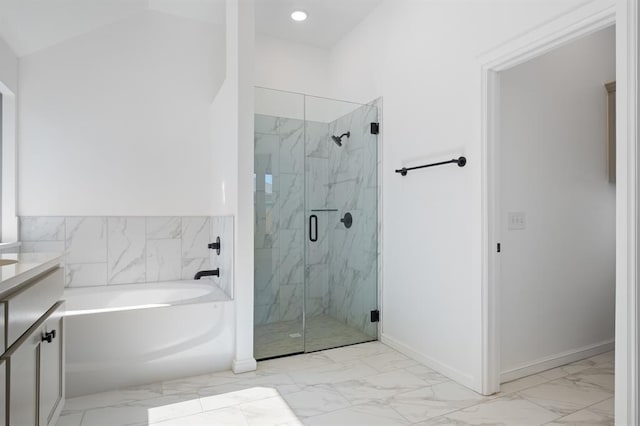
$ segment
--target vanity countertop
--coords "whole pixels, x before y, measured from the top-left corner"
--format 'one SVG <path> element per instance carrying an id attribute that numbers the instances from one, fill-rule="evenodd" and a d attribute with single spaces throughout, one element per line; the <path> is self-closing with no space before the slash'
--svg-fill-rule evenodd
<path id="1" fill-rule="evenodd" d="M 16 263 L 0 266 L 0 297 L 10 292 L 20 286 L 20 285 L 44 272 L 57 266 L 61 263 L 62 257 L 61 253 L 2 253 L 0 256 L 0 262 L 5 261 L 18 261 Z"/>

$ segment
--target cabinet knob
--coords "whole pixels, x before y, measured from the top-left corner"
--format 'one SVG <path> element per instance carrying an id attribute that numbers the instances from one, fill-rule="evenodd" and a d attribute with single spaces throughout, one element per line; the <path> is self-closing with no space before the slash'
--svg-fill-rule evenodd
<path id="1" fill-rule="evenodd" d="M 41 341 L 44 342 L 51 343 L 54 338 L 55 340 L 56 335 L 56 331 L 55 330 L 51 330 L 53 331 L 43 333 L 43 334 L 41 337 Z"/>

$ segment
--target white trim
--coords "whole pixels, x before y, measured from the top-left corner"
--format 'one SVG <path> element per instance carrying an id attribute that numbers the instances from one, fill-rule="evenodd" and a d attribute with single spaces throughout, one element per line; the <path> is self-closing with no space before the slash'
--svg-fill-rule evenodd
<path id="1" fill-rule="evenodd" d="M 596 0 L 573 10 L 508 42 L 481 56 L 478 60 L 481 77 L 481 157 L 482 236 L 481 240 L 482 260 L 481 311 L 481 390 L 483 394 L 488 395 L 498 392 L 500 387 L 500 367 L 499 305 L 498 301 L 499 293 L 499 257 L 494 248 L 499 241 L 497 228 L 499 217 L 497 210 L 498 200 L 495 188 L 499 171 L 492 157 L 499 144 L 498 123 L 499 118 L 498 114 L 499 86 L 498 73 L 532 59 L 575 40 L 615 24 L 616 9 L 614 0 Z M 626 250 L 622 252 L 618 251 L 618 256 L 625 256 Z M 624 235 L 617 233 L 617 239 L 623 239 Z"/>
<path id="2" fill-rule="evenodd" d="M 640 18 L 637 0 L 619 0 L 618 5 L 618 16 L 616 32 L 616 45 L 617 124 L 617 159 L 616 230 L 617 234 L 616 249 L 616 357 L 615 420 L 618 425 L 636 425 L 640 423 L 640 416 L 638 410 L 638 300 L 637 282 L 638 244 L 638 152 L 637 148 L 638 138 L 638 51 L 640 47 L 638 27 Z M 621 180 L 627 185 L 619 185 Z"/>
<path id="3" fill-rule="evenodd" d="M 595 344 L 549 356 L 533 361 L 512 369 L 502 372 L 499 380 L 503 383 L 515 380 L 524 377 L 535 374 L 554 368 L 614 350 L 614 340 L 612 339 L 607 341 Z"/>
<path id="4" fill-rule="evenodd" d="M 473 389 L 474 379 L 473 377 L 460 371 L 457 369 L 442 362 L 426 356 L 424 354 L 408 345 L 405 344 L 396 339 L 385 334 L 383 334 L 381 338 L 382 343 L 413 359 L 418 362 L 465 386 Z"/>
<path id="5" fill-rule="evenodd" d="M 257 361 L 253 358 L 249 358 L 241 360 L 234 359 L 232 363 L 232 371 L 236 374 L 240 374 L 257 370 Z"/>

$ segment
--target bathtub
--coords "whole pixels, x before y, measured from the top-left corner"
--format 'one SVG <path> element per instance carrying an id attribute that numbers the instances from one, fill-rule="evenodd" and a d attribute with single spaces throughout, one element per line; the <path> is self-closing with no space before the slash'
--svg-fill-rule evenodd
<path id="1" fill-rule="evenodd" d="M 233 302 L 209 280 L 118 285 L 65 289 L 66 309 L 64 330 L 66 349 L 66 381 L 67 397 L 71 397 L 160 381 L 230 369 L 233 356 L 234 328 Z"/>

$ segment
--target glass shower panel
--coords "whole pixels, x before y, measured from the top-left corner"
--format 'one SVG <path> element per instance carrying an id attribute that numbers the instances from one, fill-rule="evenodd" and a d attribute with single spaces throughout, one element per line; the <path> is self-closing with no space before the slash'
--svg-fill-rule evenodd
<path id="1" fill-rule="evenodd" d="M 377 135 L 371 133 L 371 123 L 378 122 L 378 108 L 373 105 L 364 105 L 321 98 L 305 96 L 305 151 L 304 155 L 306 235 L 305 290 L 305 351 L 308 352 L 369 341 L 377 339 L 377 322 L 371 322 L 371 312 L 377 310 L 377 205 Z"/>
<path id="2" fill-rule="evenodd" d="M 255 92 L 255 129 L 254 188 L 255 230 L 254 253 L 255 257 L 254 286 L 254 357 L 261 359 L 304 352 L 304 177 L 304 99 L 302 95 L 268 89 L 257 88 Z"/>

